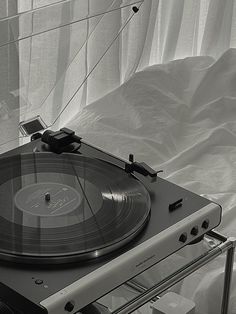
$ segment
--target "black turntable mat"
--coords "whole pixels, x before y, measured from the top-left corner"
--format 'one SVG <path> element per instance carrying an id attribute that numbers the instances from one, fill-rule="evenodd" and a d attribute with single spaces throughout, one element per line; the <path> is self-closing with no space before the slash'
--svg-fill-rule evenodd
<path id="1" fill-rule="evenodd" d="M 128 174 L 121 168 L 103 161 L 74 154 L 30 153 L 0 159 L 0 258 L 18 262 L 43 263 L 60 263 L 98 257 L 120 247 L 135 237 L 142 229 L 148 220 L 150 212 L 150 195 L 141 182 L 132 175 Z"/>

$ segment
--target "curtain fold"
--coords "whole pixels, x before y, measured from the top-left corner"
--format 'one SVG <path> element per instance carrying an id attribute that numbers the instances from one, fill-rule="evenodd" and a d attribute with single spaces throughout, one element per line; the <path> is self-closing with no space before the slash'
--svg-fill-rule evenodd
<path id="1" fill-rule="evenodd" d="M 150 55 L 145 57 L 147 61 L 149 58 L 149 63 L 142 64 L 142 59 L 140 62 L 141 66 L 159 63 L 165 63 L 175 59 L 200 55 L 208 55 L 217 58 L 226 51 L 229 47 L 236 47 L 236 1 L 234 0 L 168 0 L 160 0 L 155 21 L 152 16 L 152 12 L 148 12 L 147 8 L 156 3 L 158 0 L 146 0 L 144 4 L 144 10 L 147 20 L 152 20 L 152 26 L 155 25 L 154 30 L 150 31 L 150 25 L 146 25 L 147 31 L 147 37 L 151 43 L 152 48 L 150 52 L 144 51 Z M 152 31 L 152 36 L 149 35 Z"/>
<path id="2" fill-rule="evenodd" d="M 122 48 L 121 52 L 122 64 L 121 71 L 122 83 L 128 79 L 133 74 L 138 70 L 149 64 L 154 36 L 154 32 L 157 12 L 158 12 L 158 8 L 159 0 L 153 1 L 147 1 L 140 7 L 140 11 L 135 15 L 130 23 L 124 31 L 122 35 Z"/>
<path id="3" fill-rule="evenodd" d="M 95 20 L 92 19 L 88 21 L 89 28 L 93 28 L 96 23 L 96 27 L 95 36 L 88 41 L 87 60 L 88 64 L 87 71 L 90 75 L 87 84 L 87 103 L 90 103 L 103 96 L 109 91 L 120 85 L 120 51 L 121 43 L 119 38 L 112 44 L 107 52 L 100 61 L 100 58 L 109 46 L 108 42 L 112 42 L 119 32 L 122 25 L 120 9 L 113 13 L 108 13 L 101 17 L 99 23 Z M 122 4 L 122 0 L 111 0 L 109 6 L 107 6 L 108 0 L 101 0 L 99 1 L 91 1 L 90 8 L 93 11 L 97 11 L 101 5 L 105 8 L 112 8 L 114 4 L 118 6 Z"/>
<path id="4" fill-rule="evenodd" d="M 206 19 L 206 24 L 203 37 L 201 49 L 201 55 L 207 55 L 205 54 L 211 55 L 217 58 L 227 49 L 233 44 L 231 41 L 231 35 L 233 23 L 234 25 L 236 21 L 232 19 L 235 8 L 235 0 L 227 0 L 223 1 L 217 0 L 211 0 L 208 10 L 208 13 Z"/>

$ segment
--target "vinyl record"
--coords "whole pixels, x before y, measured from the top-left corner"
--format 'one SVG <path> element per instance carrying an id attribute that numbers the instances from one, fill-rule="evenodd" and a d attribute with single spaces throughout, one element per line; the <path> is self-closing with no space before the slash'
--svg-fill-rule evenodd
<path id="1" fill-rule="evenodd" d="M 94 258 L 115 250 L 135 237 L 142 229 L 148 220 L 150 212 L 150 195 L 141 182 L 132 175 L 126 173 L 123 169 L 100 160 L 74 154 L 28 153 L 0 159 L 0 258 L 17 262 L 36 263 L 61 263 Z"/>

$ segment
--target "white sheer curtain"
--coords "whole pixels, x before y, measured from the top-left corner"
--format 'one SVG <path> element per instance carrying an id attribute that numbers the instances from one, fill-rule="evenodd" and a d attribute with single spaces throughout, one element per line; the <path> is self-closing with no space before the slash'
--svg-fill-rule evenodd
<path id="1" fill-rule="evenodd" d="M 168 62 L 175 59 L 199 55 L 209 55 L 217 58 L 230 47 L 236 47 L 236 0 L 145 0 L 138 14 L 134 15 L 130 22 L 124 30 L 119 38 L 112 46 L 109 51 L 92 73 L 86 83 L 74 96 L 69 105 L 68 109 L 58 122 L 59 126 L 65 123 L 86 105 L 101 97 L 127 80 L 135 72 L 149 65 Z M 23 99 L 28 102 L 27 106 L 38 106 L 44 99 L 53 87 L 53 81 L 58 77 L 60 82 L 47 100 L 48 115 L 56 116 L 60 110 L 70 99 L 83 77 L 91 71 L 109 36 L 118 32 L 123 22 L 127 20 L 128 11 L 124 11 L 119 14 L 109 16 L 104 25 L 96 20 L 84 25 L 85 35 L 95 22 L 104 26 L 97 29 L 96 34 L 84 48 L 79 59 L 75 57 L 65 75 L 63 71 L 71 61 L 76 50 L 75 26 L 70 28 L 62 28 L 53 39 L 49 36 L 45 36 L 40 45 L 33 46 L 33 39 L 21 48 L 20 55 L 23 61 L 26 57 L 32 59 L 30 67 L 21 62 L 21 83 L 26 86 L 28 95 Z M 77 10 L 90 10 L 112 1 L 102 0 L 95 1 L 78 1 L 78 5 L 74 4 L 70 12 L 60 13 L 74 16 Z M 28 1 L 18 0 L 22 8 L 36 7 L 56 2 L 58 0 L 34 0 Z M 46 53 L 54 48 L 53 57 Z M 38 79 L 40 70 L 42 74 L 40 83 Z M 44 47 L 45 54 L 42 54 L 42 47 Z M 121 4 L 123 0 L 115 0 Z M 58 51 L 55 59 L 55 50 Z"/>
<path id="2" fill-rule="evenodd" d="M 91 80 L 87 90 L 89 103 L 125 81 L 135 72 L 149 65 L 167 62 L 176 59 L 200 55 L 209 55 L 217 58 L 226 50 L 231 47 L 236 47 L 236 0 L 145 0 L 141 8 L 139 13 L 135 15 L 123 32 L 122 39 L 116 43 L 113 48 L 112 59 L 106 68 L 100 66 L 100 82 L 102 82 L 98 88 L 95 81 Z M 119 21 L 111 21 L 111 27 L 119 27 Z M 93 58 L 96 53 L 96 49 L 89 53 L 89 58 Z M 105 85 L 103 78 L 108 78 Z"/>
<path id="3" fill-rule="evenodd" d="M 217 58 L 228 48 L 236 46 L 236 0 L 160 0 L 158 10 L 157 9 L 157 0 L 147 0 L 144 5 L 143 15 L 148 22 L 147 38 L 144 44 L 145 50 L 142 56 L 140 64 L 141 67 L 146 65 L 158 63 L 164 63 L 175 59 L 199 55 L 209 55 Z M 137 33 L 139 26 L 137 22 Z"/>

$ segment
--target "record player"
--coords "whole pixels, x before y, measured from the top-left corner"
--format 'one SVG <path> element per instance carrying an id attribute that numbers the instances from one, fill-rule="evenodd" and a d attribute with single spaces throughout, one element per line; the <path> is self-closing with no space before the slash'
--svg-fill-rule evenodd
<path id="1" fill-rule="evenodd" d="M 23 84 L 20 96 L 15 92 L 17 83 L 9 77 L 7 97 L 1 103 L 1 126 L 5 129 L 11 129 L 10 134 L 4 134 L 1 144 L 2 154 L 0 158 L 0 261 L 0 310 L 4 313 L 33 314 L 102 313 L 90 304 L 181 248 L 202 238 L 204 234 L 218 225 L 221 219 L 221 208 L 218 204 L 184 189 L 159 177 L 158 172 L 143 162 L 136 161 L 132 153 L 124 160 L 87 143 L 70 129 L 61 127 L 74 98 L 83 85 L 96 70 L 96 66 L 104 57 L 128 22 L 138 11 L 143 1 L 105 1 L 98 9 L 96 1 L 89 1 L 90 5 L 94 2 L 94 8 L 86 16 L 86 23 L 92 20 L 92 29 L 81 42 L 75 51 L 82 51 L 96 33 L 101 20 L 122 12 L 124 18 L 120 29 L 111 35 L 107 45 L 86 74 L 74 86 L 68 93 L 64 103 L 56 109 L 53 102 L 60 96 L 61 76 L 65 80 L 70 67 L 67 63 L 58 80 L 51 82 L 44 95 L 36 93 L 43 101 L 34 103 L 36 91 L 29 93 L 30 86 Z M 43 29 L 32 28 L 28 34 L 25 27 L 18 29 L 16 41 L 10 37 L 1 42 L 0 52 L 4 55 L 5 49 L 14 53 L 12 45 L 17 43 L 20 53 L 29 44 L 28 39 L 35 38 L 42 41 L 41 36 L 72 25 L 84 23 L 84 16 L 69 15 L 61 19 L 52 21 Z M 58 1 L 52 5 L 32 9 L 1 19 L 2 26 L 7 20 L 7 27 L 15 25 L 17 21 L 27 26 L 29 21 L 42 19 L 47 11 L 53 16 L 67 11 L 72 4 L 76 6 L 75 1 Z M 76 52 L 71 58 L 71 62 L 75 62 Z M 10 96 L 14 98 L 13 102 L 8 101 Z M 14 122 L 18 121 L 16 130 Z M 39 48 L 37 39 L 35 45 Z"/>

